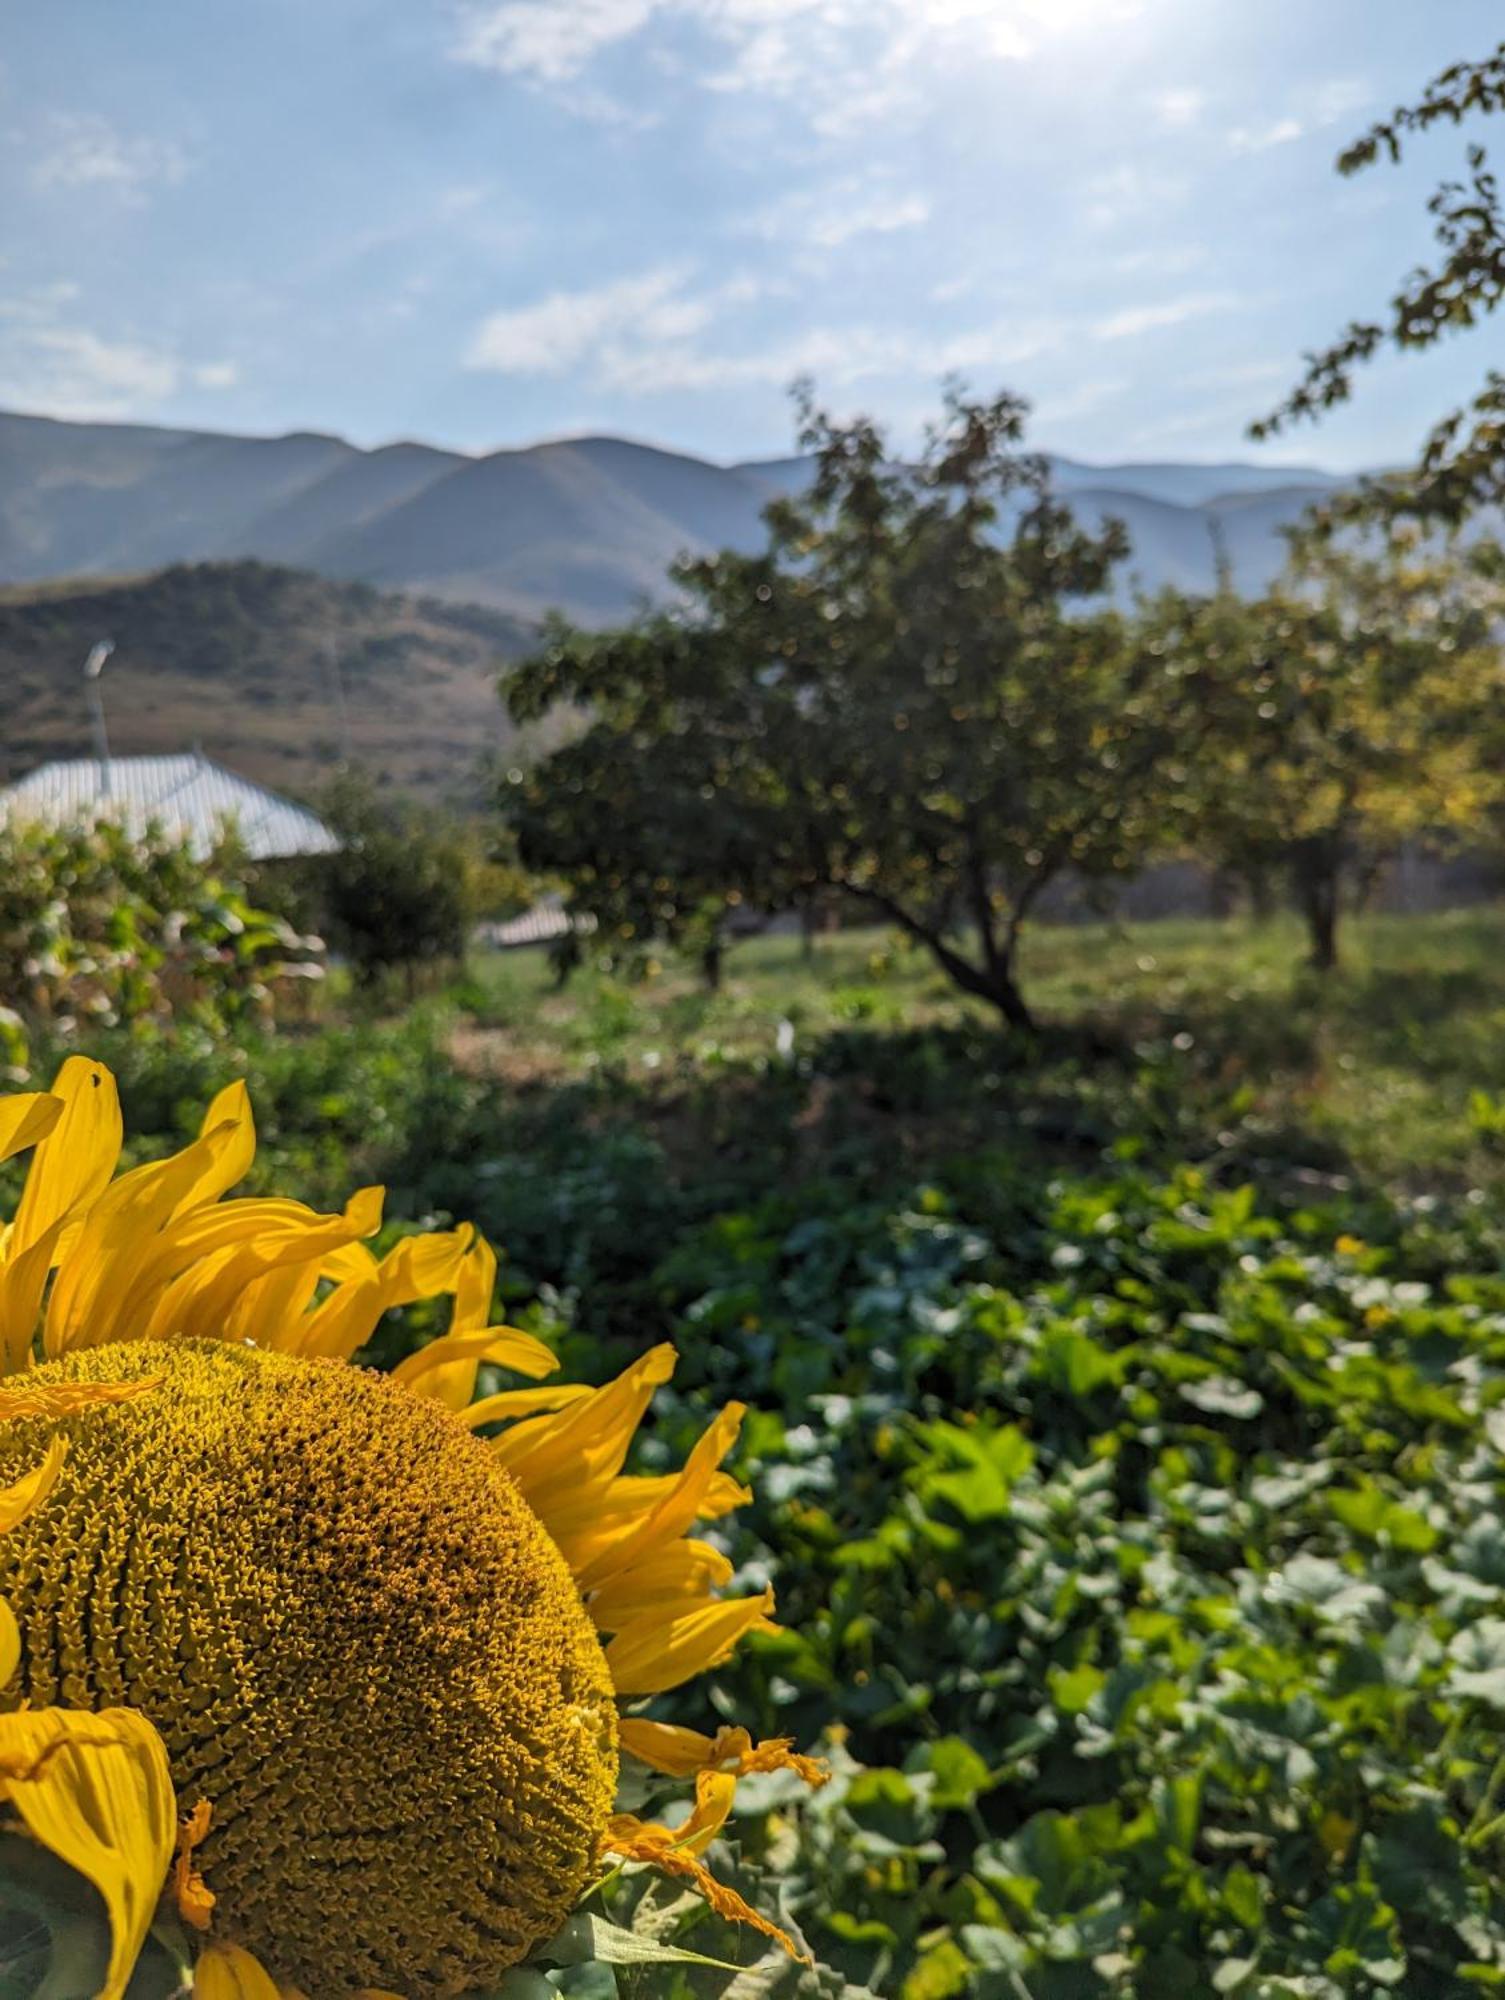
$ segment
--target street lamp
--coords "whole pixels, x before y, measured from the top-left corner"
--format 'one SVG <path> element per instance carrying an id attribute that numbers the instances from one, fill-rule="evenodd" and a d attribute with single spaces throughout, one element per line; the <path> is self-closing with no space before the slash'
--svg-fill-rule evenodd
<path id="1" fill-rule="evenodd" d="M 89 690 L 96 758 L 99 764 L 101 797 L 110 794 L 110 752 L 102 696 L 99 681 L 105 663 L 115 649 L 113 639 L 102 639 L 91 648 L 83 669 L 83 678 Z"/>

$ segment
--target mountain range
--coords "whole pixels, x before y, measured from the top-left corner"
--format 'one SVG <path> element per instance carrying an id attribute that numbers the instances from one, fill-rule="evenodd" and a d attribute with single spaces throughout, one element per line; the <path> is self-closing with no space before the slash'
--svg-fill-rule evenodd
<path id="1" fill-rule="evenodd" d="M 759 545 L 763 506 L 804 482 L 808 463 L 794 458 L 724 465 L 618 438 L 584 437 L 473 456 L 408 441 L 368 450 L 318 432 L 254 437 L 126 424 L 78 423 L 0 412 L 0 583 L 33 584 L 50 579 L 133 576 L 172 564 L 249 559 L 496 610 L 529 621 L 556 607 L 584 624 L 615 621 L 663 591 L 666 566 L 681 554 Z M 1160 462 L 1094 465 L 1057 457 L 1051 461 L 1055 486 L 1087 525 L 1115 515 L 1127 524 L 1133 548 L 1123 585 L 1210 587 L 1221 553 L 1240 589 L 1259 589 L 1281 564 L 1280 530 L 1341 482 L 1317 470 Z"/>

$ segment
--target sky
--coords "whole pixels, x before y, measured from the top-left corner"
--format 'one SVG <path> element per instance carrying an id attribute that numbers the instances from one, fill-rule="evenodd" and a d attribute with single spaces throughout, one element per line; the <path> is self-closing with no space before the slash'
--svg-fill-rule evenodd
<path id="1" fill-rule="evenodd" d="M 1386 360 L 1366 370 L 1352 407 L 1265 447 L 1243 434 L 1299 374 L 1300 355 L 1381 306 L 1429 247 L 1426 194 L 1463 160 L 1462 136 L 1432 135 L 1402 164 L 1343 180 L 1332 169 L 1338 147 L 1450 61 L 1487 52 L 1501 34 L 1495 0 L 836 0 L 10 0 L 0 50 L 0 408 L 259 433 L 332 430 L 367 446 L 411 436 L 475 452 L 579 433 L 623 434 L 727 461 L 791 449 L 790 380 L 808 373 L 827 408 L 879 416 L 902 446 L 918 440 L 946 375 L 1031 399 L 1033 443 L 1089 460 L 1239 458 L 1353 469 L 1411 456 L 1430 423 L 1480 380 L 1498 345 L 1487 326 L 1426 357 Z"/>

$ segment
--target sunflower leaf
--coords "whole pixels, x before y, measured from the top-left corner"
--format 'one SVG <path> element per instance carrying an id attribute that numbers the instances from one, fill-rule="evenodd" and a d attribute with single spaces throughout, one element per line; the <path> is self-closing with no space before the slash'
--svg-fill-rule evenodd
<path id="1" fill-rule="evenodd" d="M 609 1964 L 685 1963 L 712 1967 L 718 1970 L 736 1972 L 743 1969 L 727 1962 L 643 1937 L 592 1914 L 577 1911 L 549 1942 L 537 1948 L 539 1957 L 559 1965 L 577 1965 L 594 1961 Z"/>
<path id="2" fill-rule="evenodd" d="M 110 1932 L 102 1900 L 86 1881 L 36 1842 L 14 1832 L 0 1834 L 0 2000 L 91 2000 L 104 1983 L 110 1955 Z"/>

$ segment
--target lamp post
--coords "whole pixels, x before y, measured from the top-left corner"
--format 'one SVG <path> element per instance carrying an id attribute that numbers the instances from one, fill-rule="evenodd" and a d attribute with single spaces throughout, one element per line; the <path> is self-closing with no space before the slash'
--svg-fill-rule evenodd
<path id="1" fill-rule="evenodd" d="M 95 753 L 99 766 L 101 797 L 108 797 L 110 792 L 110 753 L 102 695 L 99 683 L 104 664 L 114 651 L 113 639 L 105 639 L 96 643 L 89 652 L 83 670 L 83 678 L 89 691 L 93 729 Z"/>

